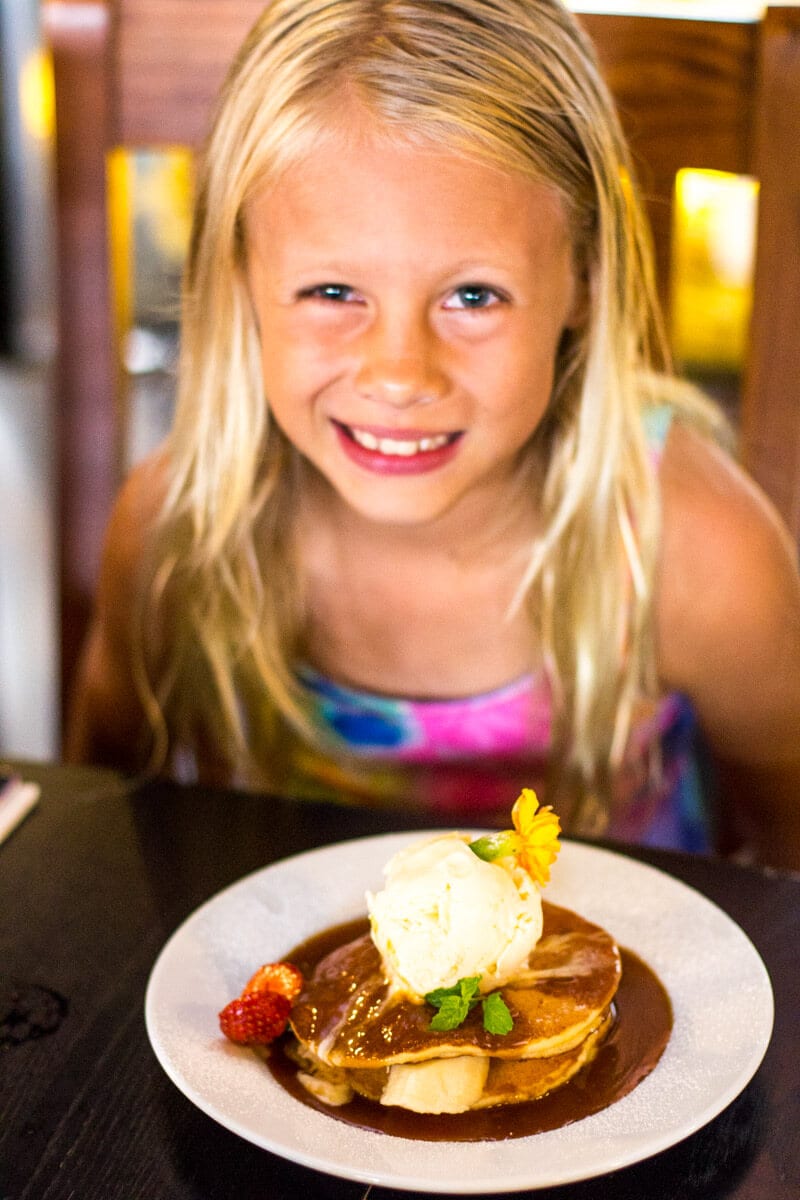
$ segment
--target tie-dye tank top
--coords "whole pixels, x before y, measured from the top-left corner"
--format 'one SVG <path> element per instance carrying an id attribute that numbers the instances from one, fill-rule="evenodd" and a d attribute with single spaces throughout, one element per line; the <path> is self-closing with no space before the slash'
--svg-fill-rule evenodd
<path id="1" fill-rule="evenodd" d="M 298 674 L 313 700 L 317 721 L 342 750 L 334 758 L 302 744 L 293 746 L 287 783 L 294 793 L 316 798 L 336 798 L 346 802 L 423 809 L 436 821 L 468 820 L 490 824 L 506 821 L 515 797 L 523 785 L 545 789 L 552 736 L 552 701 L 545 675 L 528 675 L 500 689 L 462 700 L 393 699 L 339 685 L 306 666 Z M 623 766 L 615 780 L 610 803 L 589 814 L 581 829 L 619 840 L 694 850 L 707 849 L 708 834 L 695 751 L 695 724 L 690 704 L 680 695 L 670 695 L 638 713 Z M 669 428 L 672 410 L 658 407 L 647 414 L 646 429 L 653 462 L 657 465 Z"/>

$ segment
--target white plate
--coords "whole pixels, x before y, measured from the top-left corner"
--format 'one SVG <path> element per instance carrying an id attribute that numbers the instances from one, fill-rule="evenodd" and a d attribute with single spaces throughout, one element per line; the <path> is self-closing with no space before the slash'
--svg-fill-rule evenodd
<path id="1" fill-rule="evenodd" d="M 471 1194 L 541 1188 L 588 1178 L 631 1164 L 674 1144 L 706 1124 L 739 1094 L 756 1070 L 768 1046 L 773 1020 L 773 997 L 766 969 L 748 938 L 730 918 L 699 893 L 662 872 L 618 854 L 565 841 L 544 895 L 602 925 L 656 970 L 675 1008 L 673 1033 L 657 1068 L 632 1092 L 604 1111 L 558 1130 L 501 1142 L 456 1143 L 415 1141 L 412 1154 L 406 1140 L 353 1127 L 303 1105 L 281 1088 L 254 1054 L 221 1038 L 216 1015 L 260 963 L 282 959 L 293 946 L 326 927 L 364 914 L 364 891 L 381 886 L 383 865 L 394 852 L 422 835 L 403 833 L 344 842 L 286 859 L 243 879 L 204 904 L 172 936 L 154 965 L 146 996 L 146 1024 L 152 1047 L 167 1075 L 198 1108 L 250 1142 L 307 1167 L 365 1183 L 426 1192 Z"/>

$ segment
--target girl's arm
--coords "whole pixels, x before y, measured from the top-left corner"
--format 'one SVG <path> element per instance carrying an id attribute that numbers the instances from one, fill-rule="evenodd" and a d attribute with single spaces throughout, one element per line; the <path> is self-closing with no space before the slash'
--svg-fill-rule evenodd
<path id="1" fill-rule="evenodd" d="M 795 546 L 768 500 L 725 454 L 695 433 L 679 425 L 671 432 L 662 464 L 664 523 L 657 609 L 659 666 L 664 687 L 682 691 L 692 699 L 717 766 L 723 822 L 741 831 L 761 862 L 800 868 L 800 583 Z"/>
<path id="2" fill-rule="evenodd" d="M 150 745 L 149 725 L 136 688 L 134 670 L 136 651 L 135 616 L 141 561 L 162 490 L 163 466 L 159 459 L 150 459 L 133 469 L 118 496 L 107 528 L 95 606 L 68 708 L 64 755 L 67 761 L 87 762 L 128 770 L 141 770 L 147 763 Z"/>

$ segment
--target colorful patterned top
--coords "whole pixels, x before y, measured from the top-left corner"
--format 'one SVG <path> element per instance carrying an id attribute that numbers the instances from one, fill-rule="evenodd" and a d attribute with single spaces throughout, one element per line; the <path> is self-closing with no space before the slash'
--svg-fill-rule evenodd
<path id="1" fill-rule="evenodd" d="M 422 808 L 440 821 L 472 819 L 489 824 L 506 821 L 513 801 L 523 785 L 545 790 L 552 733 L 551 693 L 544 675 L 528 675 L 498 690 L 465 699 L 443 700 L 394 699 L 344 687 L 305 666 L 298 674 L 313 699 L 318 722 L 342 749 L 334 759 L 303 745 L 293 746 L 288 785 L 297 794 L 353 802 Z M 690 706 L 682 696 L 671 695 L 642 711 L 635 722 L 624 764 L 614 783 L 610 812 L 602 805 L 584 820 L 582 831 L 640 843 L 698 850 L 708 847 L 708 833 L 695 754 L 695 724 Z M 649 412 L 646 427 L 652 460 L 657 464 L 669 429 L 672 411 L 664 407 Z"/>
<path id="2" fill-rule="evenodd" d="M 499 690 L 466 699 L 439 701 L 392 699 L 343 687 L 306 668 L 300 675 L 315 700 L 318 722 L 335 736 L 343 752 L 334 759 L 305 746 L 295 746 L 288 785 L 293 792 L 315 798 L 425 809 L 436 821 L 471 820 L 492 825 L 504 822 L 521 787 L 533 787 L 546 796 L 551 740 L 551 704 L 545 679 L 531 675 Z M 691 707 L 683 697 L 671 694 L 636 721 L 623 767 L 615 779 L 610 814 L 602 807 L 584 814 L 581 832 L 632 842 L 693 850 L 708 849 L 708 834 L 695 751 L 696 729 Z M 661 748 L 656 763 L 652 752 L 656 744 Z"/>

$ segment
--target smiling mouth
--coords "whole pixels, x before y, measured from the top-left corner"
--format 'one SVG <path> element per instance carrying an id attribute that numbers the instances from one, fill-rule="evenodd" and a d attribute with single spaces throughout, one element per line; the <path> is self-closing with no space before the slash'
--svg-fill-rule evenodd
<path id="1" fill-rule="evenodd" d="M 348 439 L 365 450 L 390 457 L 403 458 L 410 458 L 440 450 L 454 443 L 461 435 L 461 431 L 447 434 L 424 435 L 416 438 L 392 436 L 379 436 L 369 431 L 352 427 L 340 422 L 333 422 Z"/>

